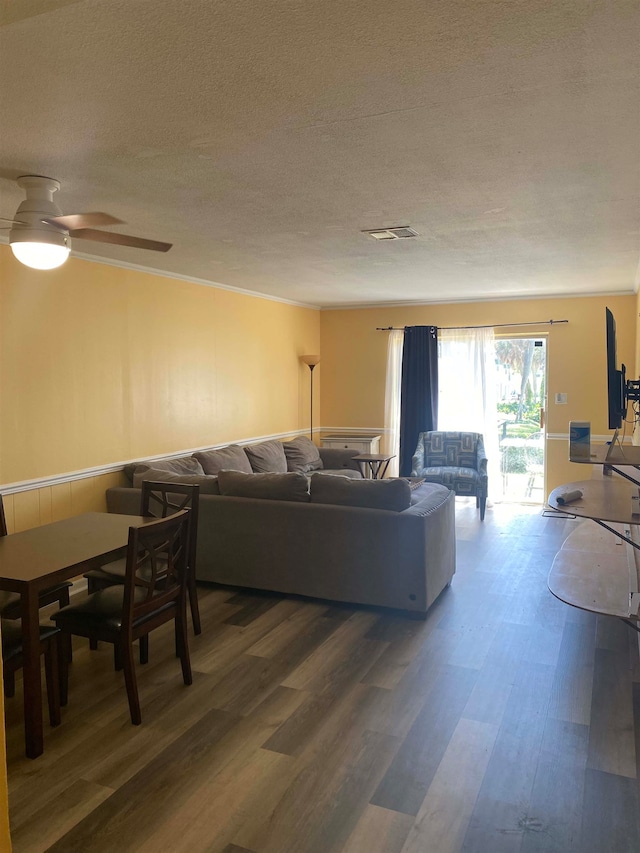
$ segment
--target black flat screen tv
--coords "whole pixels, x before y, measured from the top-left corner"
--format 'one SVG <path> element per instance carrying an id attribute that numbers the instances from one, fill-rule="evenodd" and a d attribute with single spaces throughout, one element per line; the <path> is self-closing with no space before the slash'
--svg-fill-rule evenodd
<path id="1" fill-rule="evenodd" d="M 627 413 L 627 393 L 626 370 L 624 363 L 618 370 L 616 348 L 616 329 L 614 317 L 610 309 L 606 308 L 606 342 L 607 364 L 608 412 L 608 421 L 609 429 L 620 429 Z"/>

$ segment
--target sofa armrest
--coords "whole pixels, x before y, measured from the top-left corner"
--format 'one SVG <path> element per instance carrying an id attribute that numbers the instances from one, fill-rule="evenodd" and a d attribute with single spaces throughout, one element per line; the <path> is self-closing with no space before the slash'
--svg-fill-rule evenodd
<path id="1" fill-rule="evenodd" d="M 319 453 L 325 469 L 332 470 L 337 470 L 341 468 L 349 468 L 357 471 L 361 471 L 358 465 L 354 460 L 354 456 L 358 455 L 359 451 L 353 449 L 335 448 L 319 448 Z"/>
<path id="2" fill-rule="evenodd" d="M 424 446 L 421 433 L 418 444 L 412 458 L 412 465 L 411 476 L 420 476 L 425 467 Z"/>
<path id="3" fill-rule="evenodd" d="M 476 452 L 477 456 L 477 462 L 476 466 L 479 474 L 483 477 L 487 478 L 487 460 L 488 462 L 484 446 L 483 436 L 478 437 Z"/>

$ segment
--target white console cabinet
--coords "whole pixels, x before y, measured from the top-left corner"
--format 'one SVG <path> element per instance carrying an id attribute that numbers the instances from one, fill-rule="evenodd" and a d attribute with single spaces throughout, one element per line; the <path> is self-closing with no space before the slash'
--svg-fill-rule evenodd
<path id="1" fill-rule="evenodd" d="M 326 448 L 347 449 L 351 449 L 359 453 L 376 454 L 380 452 L 380 445 L 381 435 L 348 434 L 333 434 L 322 437 L 322 447 Z"/>

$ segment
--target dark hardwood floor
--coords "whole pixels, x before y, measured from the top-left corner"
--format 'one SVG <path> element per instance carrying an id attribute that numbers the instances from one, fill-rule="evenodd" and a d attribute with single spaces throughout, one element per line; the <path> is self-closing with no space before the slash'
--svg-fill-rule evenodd
<path id="1" fill-rule="evenodd" d="M 577 522 L 541 516 L 540 508 L 496 506 L 481 525 L 472 503 L 460 502 L 457 509 L 458 573 L 423 623 L 376 610 L 206 587 L 200 589 L 203 635 L 190 638 L 195 683 L 184 687 L 169 625 L 151 635 L 149 665 L 139 668 L 143 725 L 130 725 L 122 674 L 113 671 L 110 647 L 93 652 L 78 640 L 71 669 L 69 702 L 59 729 L 45 729 L 45 755 L 34 761 L 23 758 L 20 681 L 14 698 L 6 701 L 11 823 L 15 853 L 339 853 L 639 853 L 640 675 L 636 634 L 621 622 L 571 609 L 552 597 L 545 584 L 554 554 Z"/>

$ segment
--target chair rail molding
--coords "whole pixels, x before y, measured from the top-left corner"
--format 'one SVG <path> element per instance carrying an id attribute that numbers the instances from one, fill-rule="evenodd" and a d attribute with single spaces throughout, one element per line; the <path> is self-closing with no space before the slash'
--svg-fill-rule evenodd
<path id="1" fill-rule="evenodd" d="M 4 484 L 0 484 L 0 494 L 8 495 L 50 487 L 80 480 L 93 478 L 123 470 L 126 465 L 135 462 L 150 462 L 161 459 L 171 459 L 190 455 L 194 453 L 226 447 L 230 444 L 249 445 L 269 440 L 274 440 L 294 438 L 299 435 L 308 435 L 308 429 L 297 429 L 291 431 L 240 439 L 230 440 L 218 443 L 149 456 L 136 458 L 44 477 Z M 313 432 L 322 432 L 324 428 L 318 427 Z"/>

